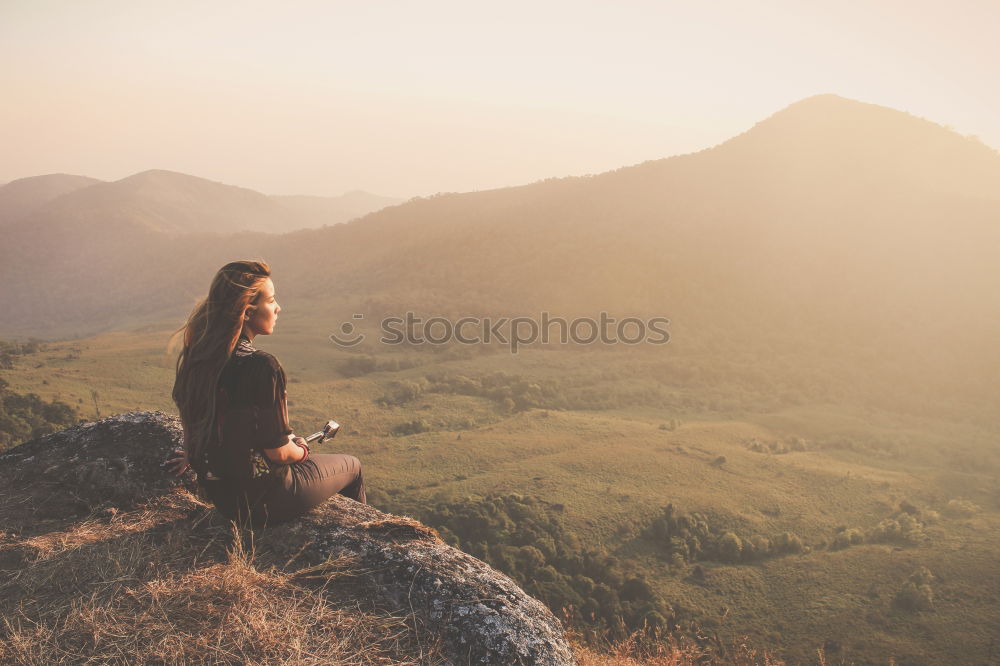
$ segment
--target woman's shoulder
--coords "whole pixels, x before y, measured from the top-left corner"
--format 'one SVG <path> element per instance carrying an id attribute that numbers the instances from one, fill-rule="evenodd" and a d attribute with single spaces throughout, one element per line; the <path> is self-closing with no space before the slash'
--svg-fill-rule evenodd
<path id="1" fill-rule="evenodd" d="M 284 374 L 283 368 L 277 358 L 270 353 L 260 350 L 254 350 L 250 353 L 244 354 L 234 354 L 227 365 L 226 373 L 231 374 L 235 373 L 237 376 L 273 374 Z"/>
<path id="2" fill-rule="evenodd" d="M 250 356 L 246 358 L 246 362 L 257 368 L 269 368 L 275 370 L 282 370 L 282 366 L 275 356 L 263 350 L 255 350 Z"/>

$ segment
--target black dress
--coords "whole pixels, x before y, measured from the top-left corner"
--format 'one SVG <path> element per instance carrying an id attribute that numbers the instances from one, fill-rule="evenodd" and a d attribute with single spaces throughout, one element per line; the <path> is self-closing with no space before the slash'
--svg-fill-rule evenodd
<path id="1" fill-rule="evenodd" d="M 272 463 L 263 451 L 285 446 L 292 431 L 288 422 L 285 372 L 275 357 L 253 347 L 248 339 L 241 337 L 219 378 L 217 399 L 215 441 L 207 447 L 205 463 L 206 474 L 200 476 L 200 483 L 220 513 L 230 518 L 260 526 L 282 522 L 296 518 L 337 492 L 365 504 L 366 498 L 360 461 L 356 457 L 343 454 L 311 453 L 306 460 L 290 464 Z"/>

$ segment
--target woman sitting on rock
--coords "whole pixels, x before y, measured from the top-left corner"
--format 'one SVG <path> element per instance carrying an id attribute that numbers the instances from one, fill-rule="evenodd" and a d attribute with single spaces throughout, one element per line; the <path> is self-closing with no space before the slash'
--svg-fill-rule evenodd
<path id="1" fill-rule="evenodd" d="M 183 348 L 178 359 L 172 397 L 179 409 L 184 432 L 184 448 L 177 451 L 179 457 L 169 462 L 178 474 L 193 466 L 200 485 L 219 511 L 229 518 L 261 526 L 294 519 L 337 493 L 367 503 L 360 461 L 350 455 L 311 453 L 304 439 L 293 434 L 288 422 L 286 402 L 286 374 L 275 357 L 252 346 L 255 336 L 272 334 L 280 308 L 276 300 L 269 266 L 264 262 L 238 261 L 223 266 L 213 279 L 207 299 L 197 305 L 183 328 Z"/>

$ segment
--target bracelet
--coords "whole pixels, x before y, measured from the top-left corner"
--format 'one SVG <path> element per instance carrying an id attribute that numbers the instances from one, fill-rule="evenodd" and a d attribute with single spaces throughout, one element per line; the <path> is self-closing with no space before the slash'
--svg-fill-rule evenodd
<path id="1" fill-rule="evenodd" d="M 304 450 L 305 455 L 297 462 L 305 461 L 309 456 L 309 452 L 310 452 L 309 448 L 307 444 L 296 441 L 297 445 Z"/>

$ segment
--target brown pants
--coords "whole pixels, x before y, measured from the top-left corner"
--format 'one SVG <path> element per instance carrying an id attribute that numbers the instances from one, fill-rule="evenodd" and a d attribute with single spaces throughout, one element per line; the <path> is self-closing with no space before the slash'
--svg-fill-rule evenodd
<path id="1" fill-rule="evenodd" d="M 304 461 L 288 465 L 285 476 L 279 480 L 268 479 L 265 485 L 239 485 L 223 480 L 203 481 L 202 486 L 220 513 L 233 520 L 250 523 L 257 527 L 273 525 L 297 518 L 335 494 L 340 494 L 364 504 L 366 499 L 361 463 L 356 457 L 344 454 L 318 454 L 312 454 Z"/>

